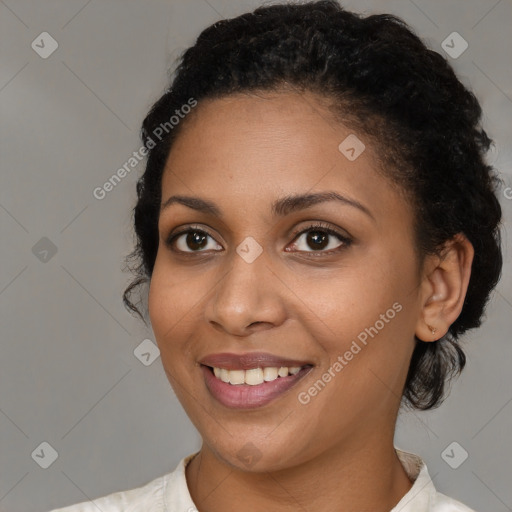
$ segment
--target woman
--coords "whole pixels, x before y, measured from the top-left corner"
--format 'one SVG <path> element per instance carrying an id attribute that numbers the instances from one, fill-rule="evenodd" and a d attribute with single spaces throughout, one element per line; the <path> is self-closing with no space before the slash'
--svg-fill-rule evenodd
<path id="1" fill-rule="evenodd" d="M 425 46 L 400 19 L 387 14 L 364 17 L 345 11 L 334 1 L 269 6 L 208 27 L 184 54 L 172 84 L 144 119 L 142 134 L 148 156 L 147 167 L 138 184 L 135 216 L 137 277 L 123 295 L 128 308 L 146 318 L 130 298 L 135 288 L 149 282 L 148 313 L 168 379 L 203 441 L 200 451 L 183 459 L 175 470 L 141 487 L 65 508 L 60 511 L 254 511 L 281 510 L 440 512 L 470 511 L 466 506 L 436 491 L 421 457 L 395 449 L 392 441 L 400 405 L 423 410 L 440 405 L 448 379 L 462 370 L 466 361 L 458 339 L 466 330 L 479 326 L 488 296 L 499 278 L 502 261 L 498 228 L 502 212 L 495 194 L 497 178 L 483 159 L 491 141 L 480 126 L 481 109 L 474 95 L 462 85 L 445 59 Z"/>

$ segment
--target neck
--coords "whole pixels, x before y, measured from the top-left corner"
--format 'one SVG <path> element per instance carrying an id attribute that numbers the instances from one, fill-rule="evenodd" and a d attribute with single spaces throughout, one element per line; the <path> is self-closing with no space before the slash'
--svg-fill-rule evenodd
<path id="1" fill-rule="evenodd" d="M 277 509 L 284 512 L 300 509 L 311 510 L 354 512 L 366 511 L 379 512 L 389 512 L 410 489 L 412 485 L 395 452 L 392 440 L 385 444 L 377 437 L 371 440 L 367 439 L 357 447 L 338 446 L 301 465 L 277 471 L 249 472 L 234 468 L 218 459 L 204 443 L 200 453 L 186 466 L 186 477 L 191 496 L 200 512 L 228 512 L 242 510 L 254 512 L 264 512 Z"/>

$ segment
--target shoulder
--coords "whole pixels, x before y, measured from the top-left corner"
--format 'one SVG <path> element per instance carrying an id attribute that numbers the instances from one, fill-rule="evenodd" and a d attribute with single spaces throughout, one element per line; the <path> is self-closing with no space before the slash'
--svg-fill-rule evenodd
<path id="1" fill-rule="evenodd" d="M 103 512 L 125 512 L 139 510 L 149 510 L 156 512 L 164 511 L 163 504 L 163 491 L 165 479 L 170 475 L 165 475 L 155 479 L 140 487 L 129 490 L 117 492 L 90 501 L 86 501 L 62 508 L 56 509 L 49 512 L 98 512 L 99 509 Z"/>
<path id="2" fill-rule="evenodd" d="M 432 512 L 476 512 L 468 507 L 460 502 L 441 493 L 436 492 L 433 500 L 433 505 Z"/>
<path id="3" fill-rule="evenodd" d="M 398 457 L 407 474 L 413 483 L 411 488 L 391 512 L 476 512 L 458 501 L 443 494 L 438 492 L 431 479 L 426 465 L 422 458 L 415 454 L 396 449 Z"/>
<path id="4" fill-rule="evenodd" d="M 111 494 L 92 500 L 82 502 L 62 508 L 52 510 L 49 512 L 96 512 L 100 511 L 105 512 L 137 512 L 142 510 L 150 512 L 168 512 L 167 505 L 186 504 L 193 504 L 190 499 L 185 477 L 185 465 L 197 454 L 193 454 L 181 460 L 175 470 L 151 481 L 140 487 Z"/>

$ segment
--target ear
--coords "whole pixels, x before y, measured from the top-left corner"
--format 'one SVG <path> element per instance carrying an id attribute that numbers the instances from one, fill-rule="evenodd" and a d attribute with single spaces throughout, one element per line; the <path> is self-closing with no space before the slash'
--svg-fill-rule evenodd
<path id="1" fill-rule="evenodd" d="M 452 323 L 458 318 L 463 306 L 470 278 L 474 251 L 473 246 L 463 234 L 459 233 L 444 245 L 440 255 L 427 256 L 425 261 L 420 293 L 421 303 L 421 313 L 418 318 L 415 334 L 421 341 L 436 341 L 446 334 Z"/>

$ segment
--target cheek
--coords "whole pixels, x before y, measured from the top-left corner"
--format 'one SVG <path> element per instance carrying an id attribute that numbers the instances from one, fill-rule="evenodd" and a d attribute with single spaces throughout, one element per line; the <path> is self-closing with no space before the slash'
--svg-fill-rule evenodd
<path id="1" fill-rule="evenodd" d="M 417 285 L 414 274 L 414 270 L 410 262 L 381 257 L 365 258 L 339 269 L 324 278 L 305 276 L 302 280 L 296 281 L 295 293 L 323 323 L 335 347 L 339 340 L 356 337 L 377 322 L 379 329 L 398 323 L 394 319 L 405 314 L 397 315 L 396 309 L 403 309 L 412 297 L 410 293 Z M 401 306 L 392 307 L 397 303 Z"/>
<path id="2" fill-rule="evenodd" d="M 148 305 L 149 315 L 152 327 L 158 343 L 160 343 L 164 332 L 170 328 L 173 322 L 178 318 L 176 309 L 178 303 L 172 291 L 173 286 L 169 283 L 164 282 L 162 273 L 158 264 L 155 265 L 149 288 Z"/>
<path id="3" fill-rule="evenodd" d="M 414 304 L 417 281 L 413 256 L 404 249 L 389 252 L 384 255 L 375 253 L 348 268 L 341 269 L 328 280 L 308 280 L 308 306 L 321 318 L 319 323 L 313 316 L 308 328 L 322 347 L 328 361 L 322 372 L 330 368 L 335 377 L 325 375 L 326 379 L 335 382 L 331 389 L 336 396 L 334 400 L 348 401 L 363 394 L 373 395 L 378 400 L 391 389 L 400 394 L 401 381 L 406 371 L 414 344 L 415 308 Z M 322 324 L 321 331 L 315 325 Z"/>
<path id="4" fill-rule="evenodd" d="M 166 268 L 157 258 L 150 285 L 148 299 L 148 307 L 151 324 L 159 350 L 164 371 L 178 399 L 185 406 L 189 397 L 185 390 L 190 390 L 198 383 L 190 378 L 195 364 L 195 359 L 191 353 L 190 333 L 194 333 L 198 323 L 194 318 L 194 305 L 197 301 L 197 297 L 190 293 L 190 287 L 184 286 L 183 278 L 179 273 Z"/>
<path id="5" fill-rule="evenodd" d="M 150 284 L 148 299 L 148 309 L 152 327 L 160 350 L 164 353 L 178 348 L 179 340 L 185 339 L 182 335 L 185 329 L 190 329 L 190 322 L 195 310 L 194 306 L 198 298 L 191 288 L 191 283 L 185 281 L 179 272 L 166 268 L 165 264 L 161 263 L 157 256 Z"/>

